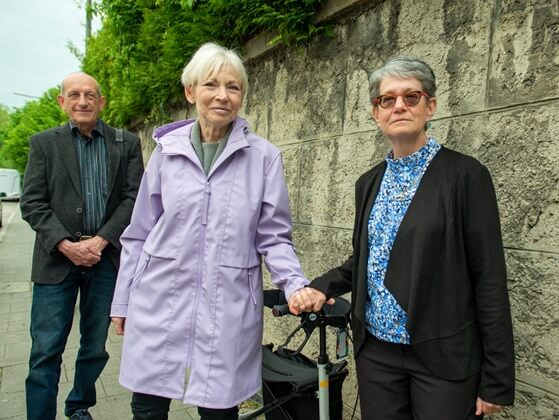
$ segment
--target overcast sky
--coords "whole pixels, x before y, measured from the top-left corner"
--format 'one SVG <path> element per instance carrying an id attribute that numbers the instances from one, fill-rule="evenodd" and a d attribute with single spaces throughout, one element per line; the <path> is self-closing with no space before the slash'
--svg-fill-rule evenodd
<path id="1" fill-rule="evenodd" d="M 85 33 L 85 0 L 0 0 L 0 53 L 3 57 L 0 61 L 0 103 L 10 107 L 21 107 L 30 99 L 13 94 L 17 93 L 34 96 L 40 96 L 47 90 L 60 84 L 61 80 L 69 73 L 80 70 L 78 59 L 68 50 L 67 43 L 72 42 L 83 54 Z M 98 23 L 94 21 L 94 29 Z"/>

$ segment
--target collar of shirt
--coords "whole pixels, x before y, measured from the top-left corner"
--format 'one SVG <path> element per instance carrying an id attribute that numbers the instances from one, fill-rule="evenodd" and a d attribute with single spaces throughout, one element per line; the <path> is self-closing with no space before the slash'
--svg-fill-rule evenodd
<path id="1" fill-rule="evenodd" d="M 86 142 L 96 138 L 104 138 L 103 125 L 99 119 L 98 119 L 95 126 L 92 131 L 91 135 L 93 136 L 89 137 L 80 132 L 77 126 L 71 121 L 69 121 L 70 128 L 74 136 L 81 139 Z"/>
<path id="2" fill-rule="evenodd" d="M 396 159 L 393 158 L 393 151 L 391 150 L 386 158 L 386 160 L 389 170 L 397 173 L 402 172 L 407 172 L 423 168 L 428 161 L 430 157 L 436 153 L 440 147 L 440 146 L 433 137 L 429 137 L 426 144 L 420 149 L 413 154 Z"/>

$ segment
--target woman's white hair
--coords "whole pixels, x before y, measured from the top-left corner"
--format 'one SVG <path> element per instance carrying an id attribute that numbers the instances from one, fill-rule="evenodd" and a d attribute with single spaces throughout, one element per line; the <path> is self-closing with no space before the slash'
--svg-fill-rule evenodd
<path id="1" fill-rule="evenodd" d="M 214 43 L 205 43 L 197 50 L 182 72 L 181 81 L 184 87 L 195 86 L 203 79 L 225 68 L 231 68 L 237 75 L 241 84 L 241 91 L 244 97 L 248 88 L 248 80 L 245 68 L 239 55 L 233 50 L 224 48 Z"/>

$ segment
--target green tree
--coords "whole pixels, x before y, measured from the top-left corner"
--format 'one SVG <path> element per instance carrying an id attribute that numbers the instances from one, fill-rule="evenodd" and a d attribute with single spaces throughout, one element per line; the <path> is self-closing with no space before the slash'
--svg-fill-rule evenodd
<path id="1" fill-rule="evenodd" d="M 94 5 L 94 12 L 102 18 L 103 25 L 100 31 L 89 40 L 87 53 L 83 59 L 83 70 L 96 77 L 108 102 L 102 117 L 114 125 L 125 126 L 138 119 L 145 119 L 162 122 L 168 118 L 166 110 L 184 101 L 182 87 L 179 80 L 182 68 L 201 44 L 212 40 L 230 48 L 241 48 L 248 39 L 263 31 L 267 31 L 275 36 L 272 42 L 289 45 L 303 42 L 318 33 L 328 33 L 328 27 L 315 25 L 312 20 L 318 9 L 326 0 L 98 0 Z M 29 137 L 35 133 L 63 123 L 68 119 L 56 103 L 57 88 L 53 88 L 37 100 L 29 102 L 23 107 L 12 112 L 0 106 L 0 165 L 15 168 L 23 172 L 27 162 Z"/>
<path id="2" fill-rule="evenodd" d="M 39 99 L 28 102 L 21 108 L 15 110 L 10 116 L 10 121 L 7 126 L 5 131 L 2 145 L 0 147 L 0 166 L 18 169 L 23 174 L 27 162 L 29 149 L 28 142 L 30 136 L 45 129 L 57 126 L 67 121 L 67 117 L 57 103 L 56 97 L 59 92 L 59 88 L 53 88 L 48 91 Z"/>
<path id="3" fill-rule="evenodd" d="M 122 126 L 141 118 L 162 122 L 168 118 L 164 110 L 184 101 L 180 79 L 181 70 L 197 48 L 204 42 L 213 41 L 229 47 L 239 48 L 249 39 L 259 32 L 267 31 L 275 35 L 273 42 L 287 44 L 300 43 L 321 32 L 325 32 L 327 28 L 313 24 L 313 18 L 324 0 L 99 0 L 94 11 L 102 17 L 102 29 L 89 41 L 83 69 L 94 76 L 99 82 L 107 99 L 107 105 L 104 115 L 108 122 Z"/>
<path id="4" fill-rule="evenodd" d="M 11 119 L 9 108 L 2 104 L 0 104 L 0 148 L 1 148 L 7 127 L 8 127 Z"/>

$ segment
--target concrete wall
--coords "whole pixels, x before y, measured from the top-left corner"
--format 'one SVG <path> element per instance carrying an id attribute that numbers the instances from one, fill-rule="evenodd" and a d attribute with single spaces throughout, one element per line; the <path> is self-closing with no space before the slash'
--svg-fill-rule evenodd
<path id="1" fill-rule="evenodd" d="M 404 0 L 344 1 L 329 2 L 328 7 L 343 11 L 332 18 L 333 36 L 316 38 L 306 46 L 292 49 L 278 48 L 253 58 L 247 63 L 251 86 L 243 112 L 252 124 L 252 130 L 283 148 L 294 223 L 294 238 L 307 276 L 311 278 L 344 261 L 349 253 L 353 215 L 353 186 L 357 177 L 385 156 L 389 146 L 371 120 L 367 81 L 368 74 L 392 54 L 402 52 L 422 57 L 433 66 L 438 79 L 438 110 L 430 132 L 443 144 L 478 158 L 491 170 L 498 196 L 507 260 L 517 356 L 517 393 L 515 406 L 496 418 L 529 419 L 559 419 L 559 4 L 557 0 Z M 279 343 L 287 328 L 283 322 L 268 320 L 265 341 Z M 345 386 L 345 403 L 351 407 L 355 401 L 355 385 L 353 370 Z"/>

